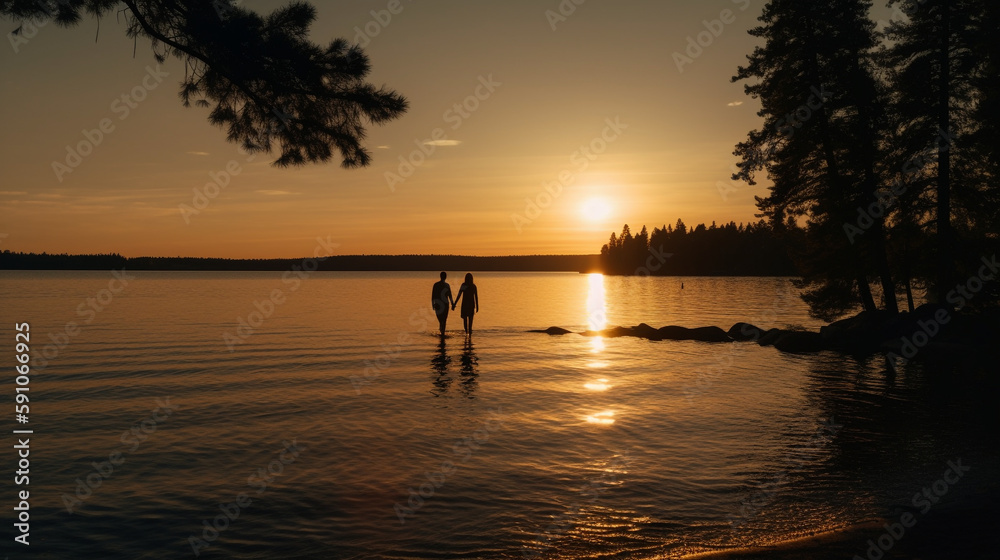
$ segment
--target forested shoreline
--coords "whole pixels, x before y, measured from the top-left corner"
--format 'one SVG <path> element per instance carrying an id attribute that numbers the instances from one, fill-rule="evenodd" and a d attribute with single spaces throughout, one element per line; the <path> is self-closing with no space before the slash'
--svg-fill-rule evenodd
<path id="1" fill-rule="evenodd" d="M 644 225 L 639 233 L 633 235 L 627 223 L 619 235 L 612 233 L 610 241 L 601 248 L 601 268 L 606 274 L 621 275 L 685 276 L 799 276 L 789 252 L 794 244 L 793 237 L 781 239 L 765 221 L 747 224 L 730 222 L 721 226 L 700 224 L 690 229 L 680 218 L 675 224 L 656 227 L 650 234 Z"/>

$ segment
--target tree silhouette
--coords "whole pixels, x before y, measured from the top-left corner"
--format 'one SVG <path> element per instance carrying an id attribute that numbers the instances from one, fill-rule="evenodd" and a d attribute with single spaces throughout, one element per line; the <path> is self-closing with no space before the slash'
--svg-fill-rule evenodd
<path id="1" fill-rule="evenodd" d="M 868 0 L 835 0 L 825 3 L 773 0 L 764 7 L 761 23 L 749 33 L 764 40 L 733 79 L 747 81 L 746 93 L 761 100 L 764 125 L 736 147 L 740 170 L 733 176 L 753 184 L 756 171 L 765 170 L 774 184 L 768 196 L 757 200 L 759 209 L 778 233 L 804 234 L 795 251 L 805 298 L 815 316 L 830 320 L 855 308 L 858 300 L 866 311 L 878 309 L 868 279 L 877 278 L 885 311 L 897 313 L 896 288 L 901 285 L 913 310 L 913 280 L 936 288 L 931 298 L 944 304 L 956 278 L 975 274 L 981 256 L 995 250 L 1000 227 L 1000 185 L 996 184 L 1000 161 L 1000 51 L 994 26 L 1000 7 L 986 0 L 922 0 L 918 2 L 889 1 L 890 6 L 900 4 L 907 18 L 890 24 L 882 36 L 875 34 Z M 804 100 L 807 88 L 814 94 Z"/>
<path id="2" fill-rule="evenodd" d="M 1000 2 L 982 2 L 982 15 L 980 16 L 971 48 L 981 57 L 982 65 L 971 78 L 972 85 L 979 96 L 972 112 L 972 121 L 978 126 L 969 136 L 970 143 L 978 152 L 974 158 L 980 162 L 981 177 L 985 183 L 996 186 L 1000 175 L 1000 43 L 996 31 L 996 22 L 1000 20 Z M 1000 233 L 1000 224 L 997 212 L 1000 206 L 993 197 L 991 220 L 983 224 L 987 231 L 994 233 L 994 240 Z"/>
<path id="3" fill-rule="evenodd" d="M 393 91 L 364 82 L 370 71 L 369 60 L 360 47 L 337 38 L 324 47 L 308 40 L 309 29 L 317 14 L 311 3 L 295 1 L 264 16 L 238 6 L 236 0 L 0 0 L 0 15 L 19 20 L 51 17 L 62 26 L 76 25 L 84 15 L 100 18 L 114 12 L 126 18 L 128 37 L 150 39 L 155 59 L 161 63 L 171 56 L 184 61 L 185 75 L 179 90 L 184 105 L 210 108 L 209 122 L 227 129 L 227 139 L 251 153 L 279 151 L 275 166 L 328 162 L 338 152 L 343 168 L 367 166 L 372 156 L 363 145 L 367 124 L 380 124 L 400 116 L 407 108 L 407 100 Z"/>
<path id="4" fill-rule="evenodd" d="M 883 103 L 870 58 L 876 43 L 873 24 L 867 15 L 872 3 L 866 0 L 838 0 L 826 3 L 774 0 L 765 7 L 760 25 L 749 32 L 766 43 L 755 49 L 733 79 L 751 81 L 744 90 L 762 102 L 763 129 L 752 131 L 746 141 L 738 145 L 734 153 L 742 159 L 735 177 L 754 184 L 756 171 L 766 170 L 774 185 L 768 198 L 758 198 L 758 207 L 779 231 L 786 220 L 805 220 L 806 242 L 800 261 L 805 298 L 816 315 L 827 317 L 843 312 L 849 300 L 859 301 L 866 310 L 877 309 L 869 283 L 870 275 L 879 278 L 885 309 L 897 311 L 895 288 L 886 252 L 884 215 L 871 216 L 871 228 L 856 240 L 844 235 L 843 226 L 856 221 L 859 209 L 874 201 L 882 180 L 879 170 L 879 137 L 884 126 Z"/>
<path id="5" fill-rule="evenodd" d="M 925 169 L 914 169 L 914 192 L 907 210 L 913 214 L 907 221 L 921 223 L 925 216 L 933 216 L 936 259 L 928 266 L 937 300 L 943 302 L 954 283 L 961 255 L 959 238 L 968 241 L 977 236 L 972 230 L 996 231 L 997 188 L 996 184 L 997 50 L 995 34 L 996 20 L 987 18 L 987 9 L 997 16 L 995 3 L 982 0 L 928 0 L 910 6 L 907 20 L 893 22 L 886 31 L 887 45 L 882 54 L 893 87 L 892 114 L 903 159 L 926 150 L 935 138 L 948 138 L 933 144 L 932 157 Z"/>

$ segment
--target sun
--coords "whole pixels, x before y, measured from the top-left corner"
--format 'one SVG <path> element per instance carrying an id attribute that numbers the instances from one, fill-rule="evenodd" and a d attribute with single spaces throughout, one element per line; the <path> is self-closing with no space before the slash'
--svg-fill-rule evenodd
<path id="1" fill-rule="evenodd" d="M 584 218 L 591 222 L 602 222 L 610 216 L 612 208 L 609 200 L 603 197 L 592 197 L 585 200 L 581 206 L 581 212 Z"/>

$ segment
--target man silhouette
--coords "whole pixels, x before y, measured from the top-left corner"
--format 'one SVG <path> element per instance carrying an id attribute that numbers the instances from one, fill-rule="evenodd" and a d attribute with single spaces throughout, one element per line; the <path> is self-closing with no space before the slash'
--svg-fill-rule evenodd
<path id="1" fill-rule="evenodd" d="M 450 286 L 446 281 L 447 273 L 442 271 L 440 274 L 440 280 L 433 285 L 432 292 L 432 305 L 439 321 L 440 333 L 444 337 L 449 309 L 454 303 Z"/>

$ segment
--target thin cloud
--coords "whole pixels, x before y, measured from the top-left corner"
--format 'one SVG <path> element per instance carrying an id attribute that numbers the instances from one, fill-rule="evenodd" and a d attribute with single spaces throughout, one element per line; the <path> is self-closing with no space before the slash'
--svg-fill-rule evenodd
<path id="1" fill-rule="evenodd" d="M 264 189 L 262 190 L 256 190 L 257 193 L 269 196 L 279 196 L 301 194 L 299 193 L 294 193 L 289 191 L 277 190 L 268 190 Z"/>
<path id="2" fill-rule="evenodd" d="M 448 140 L 439 140 L 427 141 L 422 144 L 430 146 L 455 146 L 460 145 L 463 141 L 455 140 Z"/>
<path id="3" fill-rule="evenodd" d="M 189 152 L 185 152 L 190 155 L 201 156 L 209 156 L 210 154 L 211 153 L 200 151 L 187 151 Z"/>
<path id="4" fill-rule="evenodd" d="M 732 107 L 736 107 L 740 106 L 745 102 L 741 101 L 735 101 L 727 104 L 727 106 Z"/>
<path id="5" fill-rule="evenodd" d="M 0 191 L 0 195 L 5 196 L 19 196 L 28 194 L 27 192 L 23 191 Z"/>
<path id="6" fill-rule="evenodd" d="M 375 147 L 378 149 L 385 150 L 390 149 L 390 146 L 388 145 L 382 145 Z"/>

